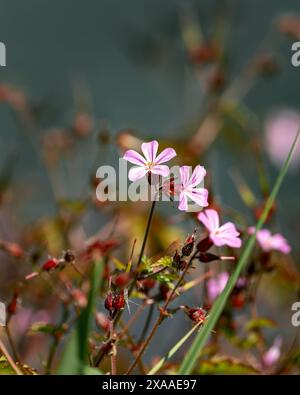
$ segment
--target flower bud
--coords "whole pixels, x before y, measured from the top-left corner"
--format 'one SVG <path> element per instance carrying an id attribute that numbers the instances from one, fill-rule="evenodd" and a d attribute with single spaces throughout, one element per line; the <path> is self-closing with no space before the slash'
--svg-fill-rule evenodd
<path id="1" fill-rule="evenodd" d="M 75 255 L 71 250 L 67 250 L 64 254 L 63 258 L 65 262 L 70 263 L 75 261 Z"/>
<path id="2" fill-rule="evenodd" d="M 218 260 L 221 258 L 219 257 L 218 256 L 211 253 L 207 253 L 207 252 L 205 253 L 200 253 L 198 257 L 198 258 L 201 262 L 208 263 L 213 261 Z"/>
<path id="3" fill-rule="evenodd" d="M 123 289 L 121 292 L 116 292 L 113 298 L 113 307 L 115 311 L 118 311 L 124 309 L 125 305 L 125 297 Z"/>
<path id="4" fill-rule="evenodd" d="M 197 308 L 190 308 L 187 306 L 181 306 L 189 317 L 190 319 L 196 323 L 202 323 L 206 320 L 207 314 L 206 310 L 203 310 L 205 309 L 199 307 Z"/>
<path id="5" fill-rule="evenodd" d="M 107 296 L 106 297 L 104 305 L 105 307 L 109 312 L 111 315 L 113 312 L 113 296 L 112 292 L 109 292 Z"/>
<path id="6" fill-rule="evenodd" d="M 124 309 L 126 303 L 125 298 L 124 290 L 120 291 L 114 292 L 109 292 L 105 300 L 105 308 L 109 311 L 110 315 L 110 316 L 114 316 L 115 313 L 120 310 Z"/>
<path id="7" fill-rule="evenodd" d="M 189 239 L 186 240 L 181 252 L 183 256 L 187 256 L 187 257 L 191 255 L 192 251 L 193 251 L 195 238 L 194 234 L 191 236 L 187 238 Z"/>
<path id="8" fill-rule="evenodd" d="M 145 279 L 139 280 L 139 284 L 141 289 L 146 293 L 155 286 L 156 282 L 157 281 L 153 278 L 147 278 Z"/>
<path id="9" fill-rule="evenodd" d="M 117 286 L 118 287 L 123 287 L 128 285 L 131 280 L 132 276 L 132 274 L 131 273 L 123 272 L 118 274 L 112 279 L 113 284 Z"/>
<path id="10" fill-rule="evenodd" d="M 207 237 L 206 238 L 200 241 L 197 245 L 197 249 L 201 252 L 205 252 L 211 248 L 213 244 L 213 242 L 209 239 L 211 238 Z"/>
<path id="11" fill-rule="evenodd" d="M 18 303 L 18 299 L 19 295 L 18 292 L 15 292 L 12 299 L 8 305 L 7 306 L 7 314 L 10 315 L 14 315 L 16 312 Z"/>
<path id="12" fill-rule="evenodd" d="M 173 259 L 172 266 L 176 268 L 177 268 L 177 267 L 181 260 L 181 257 L 177 250 L 176 251 L 173 257 Z"/>
<path id="13" fill-rule="evenodd" d="M 206 318 L 206 314 L 207 314 L 205 310 L 201 308 L 191 308 L 189 311 L 189 316 L 193 321 L 197 323 L 202 322 L 204 322 Z"/>
<path id="14" fill-rule="evenodd" d="M 45 262 L 42 266 L 42 270 L 47 271 L 49 271 L 56 268 L 58 265 L 58 260 L 55 258 L 51 258 Z"/>
<path id="15" fill-rule="evenodd" d="M 232 304 L 235 308 L 240 309 L 244 307 L 245 303 L 245 296 L 243 292 L 239 292 L 237 293 L 232 295 L 231 300 Z"/>

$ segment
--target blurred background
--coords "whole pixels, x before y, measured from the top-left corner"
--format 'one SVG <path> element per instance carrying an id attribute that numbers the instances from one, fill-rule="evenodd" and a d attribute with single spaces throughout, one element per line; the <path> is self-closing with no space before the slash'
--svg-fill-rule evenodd
<path id="1" fill-rule="evenodd" d="M 128 2 L 117 0 L 62 1 L 30 0 L 23 2 L 0 0 L 1 12 L 0 39 L 6 46 L 8 66 L 0 68 L 0 239 L 20 244 L 31 258 L 36 252 L 38 261 L 49 254 L 56 256 L 68 247 L 81 252 L 92 237 L 107 238 L 113 228 L 123 247 L 115 254 L 121 259 L 127 260 L 133 240 L 142 237 L 148 206 L 143 203 L 133 206 L 129 203 L 100 204 L 95 197 L 95 177 L 97 168 L 104 164 L 117 165 L 119 156 L 128 148 L 138 148 L 140 141 L 156 139 L 164 146 L 174 146 L 181 156 L 179 164 L 202 164 L 208 169 L 208 184 L 218 205 L 222 206 L 224 215 L 235 219 L 242 225 L 253 225 L 278 172 L 300 123 L 299 88 L 300 69 L 291 65 L 291 44 L 300 40 L 300 3 L 294 0 L 251 1 L 167 0 L 132 0 Z M 299 202 L 300 149 L 298 149 L 280 194 L 271 228 L 284 234 L 291 244 L 293 268 L 299 266 L 300 207 Z M 196 227 L 193 218 L 179 215 L 177 209 L 162 202 L 154 224 L 155 236 L 150 241 L 151 255 L 162 251 L 177 237 L 182 241 Z M 295 329 L 290 326 L 290 304 L 297 300 L 295 285 L 285 284 L 285 295 L 277 291 L 266 296 L 268 302 L 262 305 L 262 316 L 266 311 L 272 318 L 279 317 L 279 329 L 287 347 Z M 28 272 L 31 263 L 23 263 L 3 250 L 0 259 L 0 296 L 3 301 L 10 300 L 15 286 Z M 55 321 L 56 303 L 41 290 L 36 295 L 30 289 L 20 308 L 24 315 L 18 322 L 32 323 L 34 313 Z M 168 350 L 180 336 L 176 329 L 166 339 L 154 341 L 148 360 L 158 353 Z M 28 362 L 40 366 L 31 346 L 21 345 Z M 185 297 L 191 304 L 201 304 L 202 288 Z M 175 316 L 173 325 L 186 329 L 189 325 L 185 318 Z"/>

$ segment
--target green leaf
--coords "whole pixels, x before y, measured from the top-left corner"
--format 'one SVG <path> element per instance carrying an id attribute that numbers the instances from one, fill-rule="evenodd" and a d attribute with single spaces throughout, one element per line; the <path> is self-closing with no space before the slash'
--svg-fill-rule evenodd
<path id="1" fill-rule="evenodd" d="M 3 354 L 0 358 L 0 375 L 16 375 L 16 372 L 9 363 L 4 355 Z M 29 366 L 17 363 L 16 362 L 16 366 L 21 372 L 21 374 L 28 375 L 37 375 L 37 371 Z"/>
<path id="2" fill-rule="evenodd" d="M 209 360 L 202 361 L 199 370 L 199 374 L 205 375 L 210 374 L 210 375 L 221 374 L 255 374 L 260 373 L 256 369 L 240 360 L 233 358 L 226 357 L 220 356 L 215 356 Z"/>
<path id="3" fill-rule="evenodd" d="M 152 266 L 157 267 L 157 266 L 170 267 L 172 265 L 173 261 L 173 257 L 168 256 L 164 256 L 162 257 L 153 264 Z"/>
<path id="4" fill-rule="evenodd" d="M 256 318 L 258 319 L 254 319 L 247 322 L 245 326 L 246 330 L 250 331 L 267 328 L 274 328 L 276 327 L 276 323 L 273 321 L 269 319 L 265 318 Z"/>
<path id="5" fill-rule="evenodd" d="M 83 367 L 83 374 L 86 375 L 101 375 L 101 372 L 97 369 L 87 365 Z"/>
<path id="6" fill-rule="evenodd" d="M 248 240 L 243 250 L 236 268 L 223 291 L 217 299 L 212 309 L 208 318 L 199 332 L 184 359 L 179 370 L 179 374 L 190 374 L 196 365 L 198 357 L 209 338 L 213 329 L 217 322 L 236 283 L 242 271 L 245 267 L 255 244 L 256 236 L 257 231 L 262 227 L 272 207 L 288 169 L 295 148 L 300 134 L 300 129 L 296 136 L 286 160 L 280 171 L 272 191 L 267 201 L 262 214 L 256 226 L 256 231 Z"/>
<path id="7" fill-rule="evenodd" d="M 57 374 L 87 374 L 87 369 L 86 368 L 88 361 L 88 337 L 92 322 L 93 312 L 98 291 L 100 287 L 103 264 L 102 262 L 95 262 L 91 275 L 91 286 L 89 294 L 88 304 L 81 314 L 78 320 L 77 326 L 74 332 L 72 333 L 62 357 L 60 365 Z"/>
<path id="8" fill-rule="evenodd" d="M 5 356 L 4 355 L 0 357 L 0 375 L 16 375 L 15 371 L 13 369 L 8 362 Z"/>
<path id="9" fill-rule="evenodd" d="M 33 323 L 29 329 L 29 333 L 31 334 L 38 333 L 43 333 L 52 335 L 55 333 L 56 329 L 56 327 L 50 324 L 48 324 L 44 322 L 35 322 L 34 325 Z"/>

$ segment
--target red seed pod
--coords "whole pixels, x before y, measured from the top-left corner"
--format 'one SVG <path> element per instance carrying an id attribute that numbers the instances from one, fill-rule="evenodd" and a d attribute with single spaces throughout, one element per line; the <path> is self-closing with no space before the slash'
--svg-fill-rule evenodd
<path id="1" fill-rule="evenodd" d="M 211 248 L 213 244 L 213 242 L 209 239 L 211 238 L 207 237 L 206 238 L 200 241 L 197 245 L 197 249 L 201 252 L 205 252 Z"/>
<path id="2" fill-rule="evenodd" d="M 192 308 L 188 309 L 188 315 L 192 321 L 196 322 L 197 323 L 205 322 L 207 313 L 204 309 L 200 308 Z"/>
<path id="3" fill-rule="evenodd" d="M 152 278 L 147 278 L 139 281 L 139 283 L 141 287 L 144 292 L 147 292 L 155 286 L 156 282 L 156 280 Z"/>
<path id="4" fill-rule="evenodd" d="M 163 300 L 167 300 L 170 290 L 170 288 L 166 285 L 165 284 L 161 284 L 160 287 L 160 298 Z"/>
<path id="5" fill-rule="evenodd" d="M 88 246 L 82 255 L 82 259 L 89 260 L 99 256 L 104 256 L 110 251 L 115 248 L 119 245 L 119 241 L 112 239 L 108 240 L 104 240 L 106 241 L 98 240 L 97 240 L 88 245 Z"/>
<path id="6" fill-rule="evenodd" d="M 193 235 L 187 238 L 181 252 L 183 256 L 190 256 L 192 252 L 194 247 L 195 236 L 193 233 Z"/>
<path id="7" fill-rule="evenodd" d="M 67 250 L 64 254 L 63 258 L 65 262 L 70 263 L 74 262 L 75 260 L 75 255 L 73 251 L 69 250 Z"/>
<path id="8" fill-rule="evenodd" d="M 128 285 L 132 278 L 132 274 L 130 273 L 124 272 L 116 275 L 112 280 L 113 284 L 117 286 L 118 287 L 124 287 Z"/>
<path id="9" fill-rule="evenodd" d="M 179 254 L 177 250 L 176 251 L 173 257 L 173 259 L 172 266 L 176 268 L 177 268 L 179 263 L 180 263 L 181 259 L 181 255 Z"/>
<path id="10" fill-rule="evenodd" d="M 58 260 L 55 258 L 51 258 L 45 262 L 42 266 L 42 270 L 47 271 L 49 271 L 56 268 L 58 265 Z"/>
<path id="11" fill-rule="evenodd" d="M 245 303 L 245 296 L 243 292 L 240 292 L 236 294 L 233 294 L 231 298 L 232 304 L 235 308 L 240 309 L 244 307 Z"/>
<path id="12" fill-rule="evenodd" d="M 18 299 L 19 295 L 18 292 L 15 292 L 11 301 L 8 305 L 7 307 L 7 311 L 8 315 L 13 315 L 15 314 L 17 309 Z"/>
<path id="13" fill-rule="evenodd" d="M 203 45 L 198 47 L 191 50 L 190 51 L 190 56 L 193 63 L 198 64 L 202 64 L 207 62 L 211 62 L 216 59 L 216 54 L 217 56 L 216 49 L 210 44 L 205 44 Z"/>
<path id="14" fill-rule="evenodd" d="M 104 305 L 105 307 L 110 313 L 111 315 L 113 312 L 113 296 L 112 292 L 109 292 L 106 297 Z"/>
<path id="15" fill-rule="evenodd" d="M 198 258 L 201 262 L 208 263 L 213 261 L 221 259 L 220 258 L 220 257 L 211 253 L 207 253 L 208 252 L 204 253 L 200 253 L 198 257 Z"/>
<path id="16" fill-rule="evenodd" d="M 115 311 L 118 311 L 124 309 L 126 303 L 125 300 L 124 290 L 117 292 L 113 295 L 113 300 L 112 304 Z"/>

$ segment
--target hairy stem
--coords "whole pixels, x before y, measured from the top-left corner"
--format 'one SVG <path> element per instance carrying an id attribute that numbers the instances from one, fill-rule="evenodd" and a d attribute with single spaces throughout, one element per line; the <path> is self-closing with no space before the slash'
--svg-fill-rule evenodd
<path id="1" fill-rule="evenodd" d="M 138 354 L 133 362 L 128 369 L 126 373 L 128 375 L 131 373 L 143 355 L 153 338 L 159 326 L 163 320 L 164 319 L 167 308 L 172 300 L 176 292 L 184 278 L 187 272 L 190 267 L 192 262 L 196 255 L 198 251 L 196 250 L 192 256 L 190 258 L 185 268 L 175 286 L 169 295 L 164 305 L 160 310 L 160 313 L 151 331 L 148 336 L 143 345 L 140 349 Z"/>
<path id="2" fill-rule="evenodd" d="M 152 203 L 149 215 L 143 240 L 139 256 L 136 267 L 138 268 L 140 266 L 144 253 L 149 233 L 156 203 L 156 200 L 153 200 Z M 96 356 L 94 361 L 94 365 L 97 367 L 99 366 L 101 362 L 105 355 L 105 352 L 101 348 L 99 352 Z M 114 325 L 116 328 L 116 326 L 120 319 L 124 310 L 119 310 L 114 318 Z M 129 287 L 128 296 L 130 297 L 131 294 L 135 286 L 138 275 L 138 272 L 137 274 L 132 282 L 131 286 Z M 107 342 L 108 342 L 112 341 L 111 340 L 110 334 Z"/>

